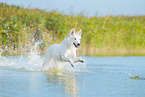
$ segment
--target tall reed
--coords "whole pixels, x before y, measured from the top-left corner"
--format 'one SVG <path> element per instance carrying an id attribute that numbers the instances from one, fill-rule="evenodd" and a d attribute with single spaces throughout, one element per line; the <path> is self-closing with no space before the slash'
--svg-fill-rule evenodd
<path id="1" fill-rule="evenodd" d="M 116 16 L 94 17 L 87 17 L 80 15 L 76 16 L 66 15 L 53 11 L 51 12 L 47 12 L 43 10 L 35 9 L 26 9 L 18 7 L 11 5 L 9 6 L 4 3 L 0 4 L 0 48 L 5 49 L 5 52 L 3 52 L 3 55 L 19 55 L 26 54 L 32 47 L 36 41 L 42 41 L 42 45 L 39 45 L 38 50 L 43 54 L 47 53 L 47 49 L 51 44 L 56 43 L 61 43 L 62 41 L 67 35 L 72 28 L 75 28 L 77 32 L 80 29 L 82 29 L 83 33 L 81 42 L 81 46 L 78 51 L 79 55 L 94 56 L 105 56 L 128 55 L 145 55 L 145 16 Z"/>

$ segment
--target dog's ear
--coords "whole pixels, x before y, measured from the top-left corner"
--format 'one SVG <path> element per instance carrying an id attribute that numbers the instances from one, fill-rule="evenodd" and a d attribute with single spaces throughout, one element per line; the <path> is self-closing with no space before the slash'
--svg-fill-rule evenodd
<path id="1" fill-rule="evenodd" d="M 82 32 L 81 28 L 80 30 L 77 34 L 81 37 Z"/>
<path id="2" fill-rule="evenodd" d="M 73 36 L 75 33 L 75 29 L 74 28 L 70 31 L 69 36 L 69 37 Z"/>

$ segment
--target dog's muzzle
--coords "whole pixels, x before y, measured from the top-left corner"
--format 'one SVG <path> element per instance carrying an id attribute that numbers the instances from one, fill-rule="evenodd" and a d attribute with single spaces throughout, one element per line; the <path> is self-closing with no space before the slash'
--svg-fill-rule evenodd
<path id="1" fill-rule="evenodd" d="M 80 43 L 77 44 L 73 43 L 76 48 L 78 48 L 80 45 Z"/>

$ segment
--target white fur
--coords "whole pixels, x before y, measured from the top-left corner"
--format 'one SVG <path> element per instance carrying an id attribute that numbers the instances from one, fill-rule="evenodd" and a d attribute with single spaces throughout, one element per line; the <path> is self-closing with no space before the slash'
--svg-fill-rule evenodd
<path id="1" fill-rule="evenodd" d="M 48 69 L 53 68 L 55 67 L 53 66 L 57 66 L 57 64 L 64 62 L 68 62 L 70 63 L 72 67 L 74 67 L 74 63 L 79 62 L 85 63 L 83 62 L 85 61 L 80 58 L 76 57 L 76 53 L 77 47 L 79 47 L 81 36 L 82 32 L 81 30 L 77 33 L 76 34 L 74 29 L 72 29 L 70 33 L 68 35 L 63 41 L 61 44 L 54 44 L 49 47 L 48 50 L 45 60 L 43 64 L 44 67 Z"/>

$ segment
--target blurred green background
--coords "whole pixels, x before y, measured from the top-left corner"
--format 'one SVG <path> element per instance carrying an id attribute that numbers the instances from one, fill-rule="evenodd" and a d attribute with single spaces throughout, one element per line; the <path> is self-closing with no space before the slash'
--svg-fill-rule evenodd
<path id="1" fill-rule="evenodd" d="M 65 38 L 72 28 L 75 28 L 77 32 L 80 29 L 82 29 L 83 33 L 82 35 L 81 46 L 78 50 L 78 54 L 84 56 L 123 56 L 134 55 L 138 56 L 145 55 L 145 17 L 144 15 L 140 16 L 107 16 L 103 17 L 99 16 L 87 17 L 82 14 L 78 14 L 77 16 L 67 15 L 62 14 L 55 11 L 48 12 L 48 11 L 36 9 L 29 9 L 17 7 L 12 5 L 8 5 L 4 3 L 0 3 L 0 48 L 4 50 L 5 51 L 1 54 L 4 55 L 25 55 L 34 45 L 37 41 L 41 41 L 42 42 L 37 49 L 39 50 L 41 55 L 45 55 L 49 46 L 55 43 L 61 43 L 63 40 Z"/>

